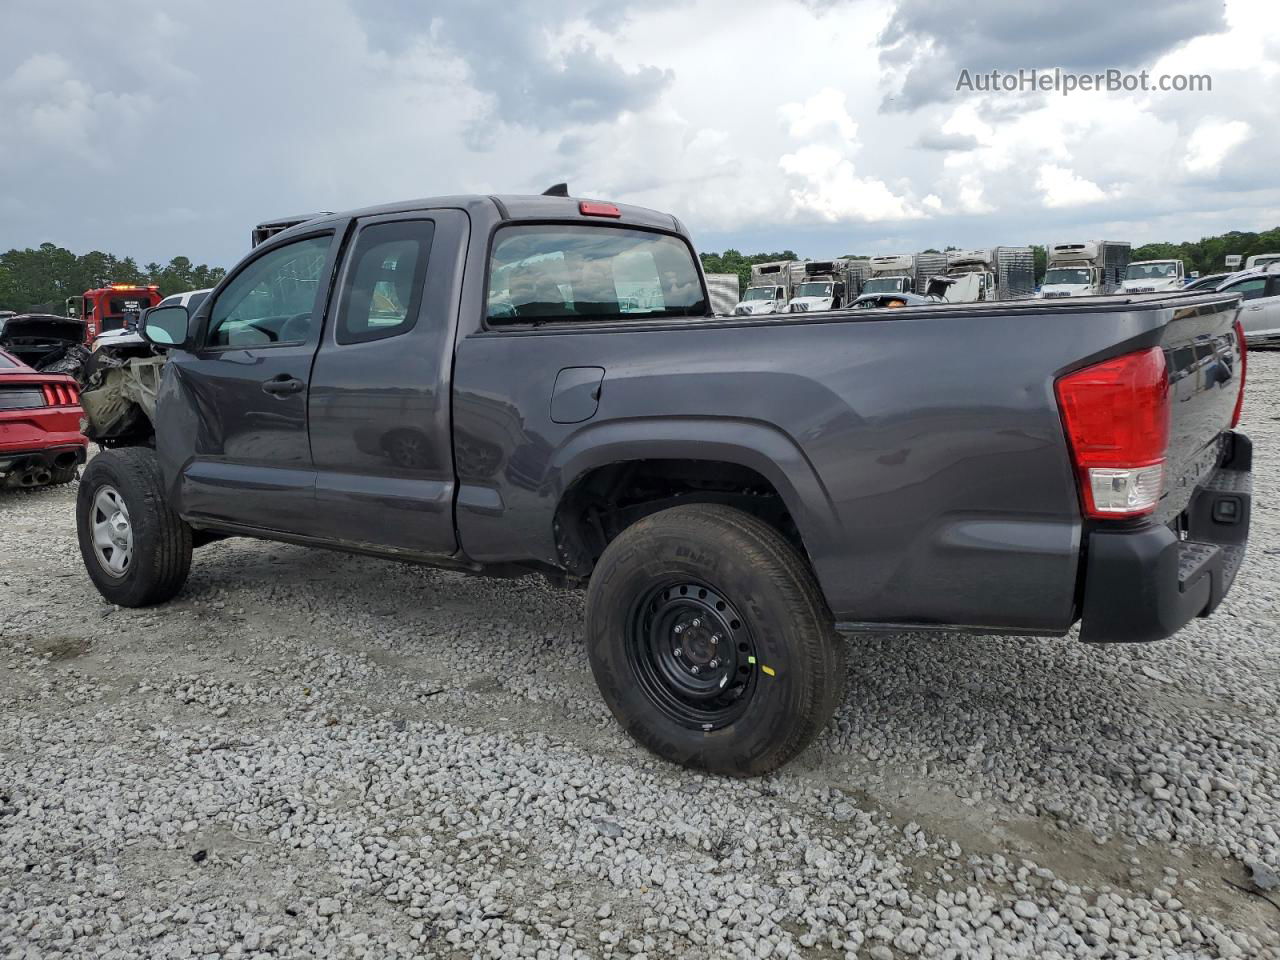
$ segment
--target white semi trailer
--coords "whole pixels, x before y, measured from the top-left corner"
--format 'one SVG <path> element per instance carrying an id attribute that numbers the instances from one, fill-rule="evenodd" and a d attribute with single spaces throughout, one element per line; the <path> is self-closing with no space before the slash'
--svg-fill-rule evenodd
<path id="1" fill-rule="evenodd" d="M 957 281 L 975 277 L 976 283 L 965 284 L 966 293 L 959 299 L 963 301 L 1020 299 L 1030 297 L 1034 291 L 1034 253 L 1030 247 L 996 246 L 997 247 L 947 251 L 945 277 Z M 957 297 L 950 295 L 949 300 L 956 301 Z"/>
<path id="2" fill-rule="evenodd" d="M 709 273 L 705 275 L 713 314 L 720 316 L 732 314 L 736 305 L 740 302 L 740 283 L 739 276 L 734 273 L 723 274 Z"/>
<path id="3" fill-rule="evenodd" d="M 1131 245 L 1126 242 L 1101 241 L 1051 243 L 1046 252 L 1046 273 L 1038 296 L 1043 299 L 1112 294 L 1121 289 L 1131 257 Z"/>
<path id="4" fill-rule="evenodd" d="M 785 312 L 790 296 L 794 261 L 775 261 L 752 265 L 750 282 L 741 300 L 733 308 L 733 315 L 762 315 Z"/>

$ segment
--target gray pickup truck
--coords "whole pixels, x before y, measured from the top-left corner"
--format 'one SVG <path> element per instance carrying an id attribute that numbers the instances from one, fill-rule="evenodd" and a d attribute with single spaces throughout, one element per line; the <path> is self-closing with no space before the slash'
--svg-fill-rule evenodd
<path id="1" fill-rule="evenodd" d="M 712 317 L 699 261 L 679 220 L 647 209 L 549 195 L 444 197 L 321 216 L 268 236 L 191 315 L 183 305 L 151 309 L 142 332 L 167 357 L 145 426 L 91 460 L 78 491 L 78 536 L 89 576 L 107 600 L 132 607 L 167 601 L 184 586 L 194 548 L 213 539 L 244 535 L 501 576 L 538 572 L 586 589 L 589 664 L 615 717 L 642 744 L 674 762 L 739 776 L 767 772 L 797 755 L 830 719 L 845 685 L 844 633 L 863 630 L 1065 635 L 1078 620 L 1083 641 L 1147 641 L 1167 636 L 1220 603 L 1242 559 L 1249 527 L 1251 444 L 1235 427 L 1246 372 L 1237 296 L 1218 292 L 949 305 L 750 317 Z"/>

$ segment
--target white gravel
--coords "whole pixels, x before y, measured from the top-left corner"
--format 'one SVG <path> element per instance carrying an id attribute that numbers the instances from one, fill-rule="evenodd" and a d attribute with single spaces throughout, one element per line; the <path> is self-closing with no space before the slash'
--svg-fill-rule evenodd
<path id="1" fill-rule="evenodd" d="M 84 577 L 73 533 L 73 487 L 0 498 L 0 957 L 561 957 L 1280 957 L 1280 909 L 1242 889 L 1280 869 L 1280 537 L 1280 355 L 1252 355 L 1245 427 L 1258 445 L 1251 554 L 1224 609 L 1161 644 L 1094 648 L 1068 640 L 903 636 L 851 640 L 848 700 L 821 740 L 781 774 L 749 783 L 699 776 L 656 761 L 620 733 L 594 691 L 581 642 L 581 596 L 531 580 L 491 581 L 279 545 L 230 540 L 199 551 L 187 591 L 163 609 L 120 611 L 104 605 Z"/>

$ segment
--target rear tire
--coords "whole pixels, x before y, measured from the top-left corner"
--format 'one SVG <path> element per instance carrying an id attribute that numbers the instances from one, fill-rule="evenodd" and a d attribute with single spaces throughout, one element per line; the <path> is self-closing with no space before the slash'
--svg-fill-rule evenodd
<path id="1" fill-rule="evenodd" d="M 742 511 L 711 503 L 667 509 L 636 522 L 610 543 L 592 573 L 587 600 L 587 633 L 591 666 L 606 703 L 621 725 L 642 745 L 673 763 L 721 774 L 750 777 L 774 770 L 802 752 L 831 718 L 845 688 L 844 644 L 834 631 L 831 616 L 805 559 L 772 527 Z"/>
<path id="2" fill-rule="evenodd" d="M 166 602 L 180 591 L 189 573 L 192 549 L 192 529 L 170 508 L 164 499 L 161 472 L 154 449 L 134 447 L 102 451 L 86 467 L 77 493 L 77 526 L 80 549 L 89 576 L 102 596 L 110 602 L 131 608 Z"/>

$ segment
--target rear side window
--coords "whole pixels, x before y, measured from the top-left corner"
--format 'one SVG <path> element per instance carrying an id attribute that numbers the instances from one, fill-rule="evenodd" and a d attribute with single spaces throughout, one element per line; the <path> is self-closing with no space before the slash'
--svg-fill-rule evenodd
<path id="1" fill-rule="evenodd" d="M 434 229 L 434 222 L 423 220 L 376 223 L 364 228 L 359 235 L 352 254 L 340 301 L 336 330 L 337 343 L 344 344 L 366 342 L 399 335 L 413 328 L 419 313 Z"/>
<path id="2" fill-rule="evenodd" d="M 1245 300 L 1255 299 L 1264 296 L 1266 285 L 1266 277 L 1261 277 L 1242 281 L 1225 289 L 1230 292 L 1242 294 Z"/>
<path id="3" fill-rule="evenodd" d="M 699 274 L 688 245 L 677 237 L 645 231 L 601 226 L 535 225 L 506 227 L 496 234 L 490 260 L 487 318 L 491 324 L 642 319 L 646 318 L 706 316 L 708 312 Z"/>

